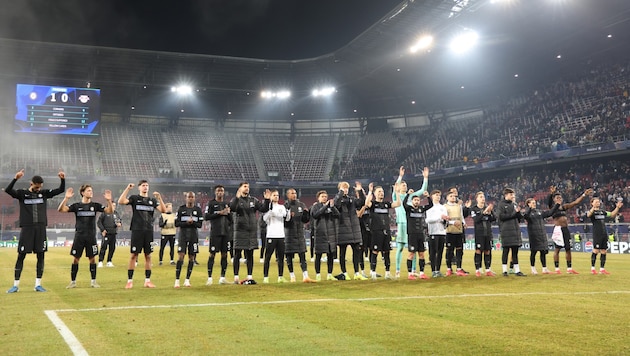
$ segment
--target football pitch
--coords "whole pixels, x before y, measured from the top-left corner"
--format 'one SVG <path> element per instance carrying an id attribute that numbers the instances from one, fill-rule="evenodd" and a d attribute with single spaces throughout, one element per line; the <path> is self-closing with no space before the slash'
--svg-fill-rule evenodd
<path id="1" fill-rule="evenodd" d="M 64 289 L 69 281 L 71 258 L 68 248 L 53 248 L 46 254 L 46 267 L 42 284 L 49 292 L 39 294 L 33 290 L 35 275 L 35 255 L 27 255 L 18 294 L 4 293 L 12 284 L 16 252 L 14 248 L 0 248 L 0 281 L 2 308 L 0 353 L 4 355 L 75 354 L 103 355 L 152 354 L 293 354 L 396 354 L 488 354 L 493 355 L 516 354 L 574 355 L 599 353 L 608 355 L 630 354 L 627 323 L 630 318 L 630 255 L 608 254 L 607 275 L 590 275 L 590 253 L 574 253 L 574 267 L 580 275 L 566 275 L 563 252 L 561 256 L 562 275 L 530 275 L 529 251 L 520 251 L 521 267 L 528 277 L 451 277 L 417 281 L 408 280 L 404 261 L 400 280 L 331 281 L 303 284 L 299 264 L 294 261 L 298 283 L 276 284 L 277 270 L 273 263 L 270 269 L 271 284 L 262 284 L 262 266 L 256 258 L 254 272 L 258 285 L 218 285 L 219 257 L 215 261 L 213 286 L 205 286 L 208 251 L 201 252 L 191 278 L 192 288 L 173 289 L 175 268 L 167 263 L 161 267 L 154 261 L 152 280 L 158 288 L 143 288 L 144 269 L 141 263 L 136 270 L 134 289 L 126 290 L 128 248 L 119 247 L 114 258 L 115 268 L 98 268 L 99 289 L 91 289 L 87 258 L 81 260 L 76 289 Z M 473 272 L 473 251 L 465 251 L 464 268 Z M 493 254 L 493 271 L 501 272 L 500 251 Z M 315 278 L 314 265 L 309 261 L 310 277 Z M 226 279 L 232 281 L 233 275 L 230 263 Z M 384 274 L 383 263 L 379 260 L 378 272 Z M 241 280 L 247 269 L 241 264 Z M 339 265 L 335 263 L 335 273 L 339 273 Z"/>

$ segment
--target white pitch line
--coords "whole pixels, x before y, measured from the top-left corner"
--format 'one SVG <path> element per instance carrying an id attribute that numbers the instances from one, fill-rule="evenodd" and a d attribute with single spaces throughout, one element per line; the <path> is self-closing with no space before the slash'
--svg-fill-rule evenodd
<path id="1" fill-rule="evenodd" d="M 233 302 L 190 304 L 161 305 L 147 306 L 131 306 L 71 309 L 46 310 L 45 313 L 62 336 L 72 351 L 74 355 L 89 355 L 83 347 L 79 341 L 58 316 L 57 313 L 74 312 L 111 311 L 118 310 L 141 309 L 178 308 L 203 307 L 238 306 L 239 305 L 265 305 L 299 303 L 349 302 L 381 301 L 386 300 L 407 300 L 430 299 L 463 298 L 524 296 L 541 295 L 586 295 L 609 294 L 630 294 L 630 291 L 606 291 L 604 292 L 545 292 L 511 293 L 471 294 L 462 294 L 429 296 L 425 295 L 419 296 L 389 297 L 353 298 L 344 299 L 340 298 L 307 299 L 297 300 L 256 301 L 248 302 Z"/>
<path id="2" fill-rule="evenodd" d="M 47 310 L 46 309 L 45 313 L 59 332 L 63 338 L 70 348 L 73 354 L 76 355 L 86 356 L 89 355 L 88 353 L 77 338 L 59 317 L 55 311 Z"/>
<path id="3" fill-rule="evenodd" d="M 52 310 L 52 312 L 60 313 L 69 312 L 81 312 L 104 311 L 118 310 L 141 309 L 178 308 L 203 307 L 237 306 L 240 305 L 266 305 L 281 304 L 304 303 L 346 302 L 359 302 L 372 301 L 395 300 L 441 299 L 450 298 L 467 298 L 490 297 L 504 297 L 546 295 L 586 295 L 609 294 L 630 294 L 630 291 L 606 291 L 602 292 L 540 292 L 518 293 L 501 293 L 479 294 L 462 294 L 440 295 L 433 296 L 429 295 L 414 296 L 392 297 L 351 298 L 346 299 L 340 298 L 307 299 L 295 300 L 256 301 L 246 302 L 229 302 L 213 303 L 191 304 L 153 305 L 128 306 L 74 309 L 62 309 Z"/>

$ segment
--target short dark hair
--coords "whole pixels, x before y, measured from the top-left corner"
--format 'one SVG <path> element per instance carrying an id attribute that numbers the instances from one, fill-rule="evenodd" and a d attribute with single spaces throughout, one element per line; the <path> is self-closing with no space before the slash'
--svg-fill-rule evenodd
<path id="1" fill-rule="evenodd" d="M 321 190 L 316 193 L 316 197 L 319 198 L 320 195 L 324 194 L 328 195 L 327 191 L 325 190 Z"/>
<path id="2" fill-rule="evenodd" d="M 441 196 L 441 191 L 436 189 L 437 190 L 433 190 L 430 194 L 432 196 L 435 194 L 440 194 Z"/>
<path id="3" fill-rule="evenodd" d="M 244 185 L 248 185 L 250 184 L 246 181 L 242 181 L 239 185 L 238 188 L 242 187 Z"/>
<path id="4" fill-rule="evenodd" d="M 139 180 L 138 186 L 143 185 L 141 184 L 147 183 L 147 184 L 150 182 L 146 181 L 148 180 L 143 179 Z"/>
<path id="5" fill-rule="evenodd" d="M 214 185 L 213 191 L 216 192 L 216 190 L 221 188 L 224 189 L 225 189 L 223 185 L 216 185 L 215 187 Z"/>
<path id="6" fill-rule="evenodd" d="M 505 189 L 504 187 L 503 194 L 506 195 L 510 193 L 515 193 L 514 189 L 507 187 Z"/>
<path id="7" fill-rule="evenodd" d="M 90 187 L 93 187 L 89 184 L 84 184 L 81 186 L 79 191 L 81 196 L 83 197 L 83 194 L 86 189 Z"/>
<path id="8" fill-rule="evenodd" d="M 36 175 L 32 177 L 31 182 L 35 184 L 43 184 L 44 182 L 43 178 L 41 176 L 37 175 Z"/>

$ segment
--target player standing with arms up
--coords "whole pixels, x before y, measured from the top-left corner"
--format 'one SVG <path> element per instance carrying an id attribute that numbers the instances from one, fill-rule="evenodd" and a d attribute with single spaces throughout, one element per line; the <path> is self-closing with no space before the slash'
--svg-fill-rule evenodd
<path id="1" fill-rule="evenodd" d="M 571 209 L 582 202 L 587 195 L 591 195 L 593 191 L 591 188 L 587 189 L 582 195 L 572 202 L 564 204 L 562 195 L 558 192 L 556 187 L 552 186 L 550 189 L 550 194 L 548 198 L 548 207 L 551 208 L 556 204 L 560 206 L 552 216 L 553 217 L 555 226 L 552 235 L 552 239 L 554 242 L 555 251 L 554 252 L 554 262 L 556 274 L 560 274 L 559 261 L 559 254 L 561 249 L 565 249 L 567 268 L 567 273 L 572 274 L 579 274 L 572 267 L 571 245 L 570 234 L 568 227 L 568 223 L 567 210 Z"/>
<path id="2" fill-rule="evenodd" d="M 18 292 L 20 279 L 26 254 L 32 253 L 36 253 L 37 257 L 35 291 L 40 292 L 47 292 L 41 285 L 41 279 L 43 275 L 44 267 L 44 257 L 47 250 L 47 245 L 46 228 L 47 224 L 46 201 L 51 198 L 64 192 L 65 188 L 65 173 L 61 171 L 57 174 L 61 181 L 59 187 L 53 190 L 47 189 L 42 189 L 44 181 L 42 177 L 37 175 L 32 177 L 29 188 L 14 190 L 14 186 L 17 181 L 25 175 L 23 169 L 16 173 L 14 178 L 5 189 L 5 192 L 15 199 L 19 201 L 20 210 L 19 221 L 21 229 L 18 245 L 18 255 L 15 267 L 13 287 L 8 290 L 7 293 L 13 293 Z"/>
<path id="3" fill-rule="evenodd" d="M 149 184 L 147 180 L 139 180 L 138 187 L 139 194 L 126 197 L 130 190 L 135 186 L 130 182 L 121 195 L 118 201 L 118 205 L 131 205 L 132 209 L 132 218 L 130 227 L 131 233 L 131 243 L 130 250 L 131 254 L 128 267 L 128 280 L 125 288 L 129 289 L 133 288 L 133 278 L 136 262 L 140 253 L 144 250 L 145 260 L 145 278 L 144 287 L 151 288 L 156 288 L 150 279 L 151 275 L 151 254 L 153 251 L 153 230 L 154 212 L 157 210 L 162 213 L 166 212 L 165 205 L 159 192 L 153 192 L 153 197 L 149 197 Z"/>
<path id="4" fill-rule="evenodd" d="M 71 212 L 75 214 L 76 220 L 76 224 L 75 235 L 71 249 L 71 254 L 74 258 L 71 267 L 71 281 L 67 288 L 76 288 L 76 277 L 78 272 L 79 262 L 84 249 L 90 263 L 89 268 L 91 275 L 91 288 L 97 288 L 101 287 L 96 283 L 96 263 L 95 258 L 98 254 L 98 247 L 96 237 L 96 213 L 99 212 L 113 213 L 112 199 L 110 190 L 106 190 L 103 196 L 107 202 L 107 207 L 101 204 L 92 201 L 93 195 L 93 189 L 91 185 L 85 184 L 80 187 L 81 202 L 67 205 L 68 200 L 74 196 L 73 188 L 68 188 L 63 200 L 58 207 L 58 211 L 65 213 Z"/>

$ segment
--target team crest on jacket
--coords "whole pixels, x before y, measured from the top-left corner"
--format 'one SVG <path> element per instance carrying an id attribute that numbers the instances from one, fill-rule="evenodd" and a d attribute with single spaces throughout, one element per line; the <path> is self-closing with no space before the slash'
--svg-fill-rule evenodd
<path id="1" fill-rule="evenodd" d="M 90 211 L 94 211 L 94 207 L 90 207 Z"/>

